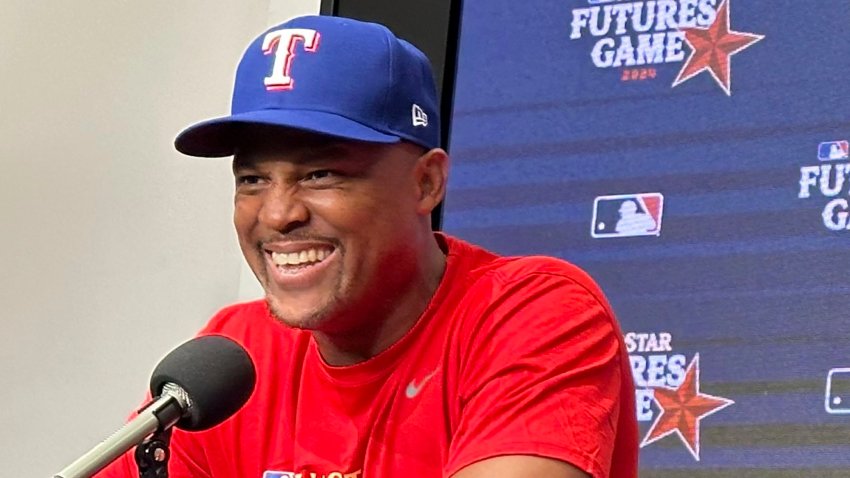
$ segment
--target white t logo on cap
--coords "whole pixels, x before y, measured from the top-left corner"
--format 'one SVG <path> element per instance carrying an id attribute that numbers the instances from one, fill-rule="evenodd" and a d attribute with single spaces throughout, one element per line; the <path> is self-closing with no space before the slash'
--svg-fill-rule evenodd
<path id="1" fill-rule="evenodd" d="M 304 43 L 304 51 L 312 53 L 318 49 L 320 37 L 319 31 L 308 29 L 283 29 L 270 32 L 264 37 L 262 46 L 265 56 L 274 53 L 275 57 L 271 75 L 263 79 L 267 90 L 291 90 L 295 83 L 290 75 L 291 66 L 295 53 L 296 44 L 300 41 Z"/>

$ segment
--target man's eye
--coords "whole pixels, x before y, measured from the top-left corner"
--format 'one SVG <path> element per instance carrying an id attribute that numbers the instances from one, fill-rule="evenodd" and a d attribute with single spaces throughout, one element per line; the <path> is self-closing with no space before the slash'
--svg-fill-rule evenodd
<path id="1" fill-rule="evenodd" d="M 336 176 L 334 172 L 327 170 L 317 170 L 309 173 L 305 176 L 305 180 L 312 181 L 324 179 L 329 178 Z"/>
<path id="2" fill-rule="evenodd" d="M 252 175 L 242 175 L 237 177 L 237 185 L 254 185 L 259 184 L 262 180 L 260 176 Z"/>

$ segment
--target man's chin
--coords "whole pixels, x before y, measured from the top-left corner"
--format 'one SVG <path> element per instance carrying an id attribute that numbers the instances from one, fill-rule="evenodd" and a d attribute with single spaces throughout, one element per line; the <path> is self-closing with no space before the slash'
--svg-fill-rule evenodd
<path id="1" fill-rule="evenodd" d="M 318 330 L 327 316 L 326 307 L 320 306 L 313 309 L 305 310 L 295 310 L 291 307 L 286 307 L 279 303 L 279 300 L 272 296 L 267 295 L 265 299 L 272 316 L 279 322 L 288 327 L 306 330 Z"/>

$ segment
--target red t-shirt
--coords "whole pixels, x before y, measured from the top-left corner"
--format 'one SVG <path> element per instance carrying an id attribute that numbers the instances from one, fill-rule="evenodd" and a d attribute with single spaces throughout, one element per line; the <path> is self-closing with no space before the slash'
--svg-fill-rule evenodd
<path id="1" fill-rule="evenodd" d="M 262 300 L 231 306 L 218 313 L 201 333 L 229 336 L 244 346 L 257 366 L 257 387 L 245 407 L 219 426 L 197 433 L 174 430 L 170 477 L 279 478 L 385 478 L 407 476 L 422 478 L 448 477 L 468 465 L 489 457 L 516 454 L 544 456 L 566 461 L 596 477 L 636 478 L 638 443 L 633 384 L 621 332 L 600 289 L 583 271 L 561 260 L 541 257 L 503 258 L 459 240 L 439 235 L 449 252 L 446 273 L 429 306 L 412 329 L 399 342 L 370 360 L 348 367 L 331 367 L 323 361 L 309 332 L 287 328 L 274 320 Z M 128 455 L 98 477 L 138 476 L 132 457 Z"/>

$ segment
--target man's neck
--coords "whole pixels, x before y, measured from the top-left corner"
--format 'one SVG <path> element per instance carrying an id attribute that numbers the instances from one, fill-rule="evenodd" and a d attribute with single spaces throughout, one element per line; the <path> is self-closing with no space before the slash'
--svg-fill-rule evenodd
<path id="1" fill-rule="evenodd" d="M 387 301 L 370 311 L 369 315 L 373 318 L 365 327 L 355 327 L 352 333 L 327 333 L 320 331 L 312 331 L 319 350 L 326 363 L 333 366 L 346 366 L 366 361 L 387 349 L 399 340 L 414 326 L 425 311 L 438 288 L 446 268 L 446 255 L 432 237 L 423 255 L 422 266 L 403 292 L 391 302 Z M 374 322 L 375 316 L 383 318 L 379 322 Z"/>

